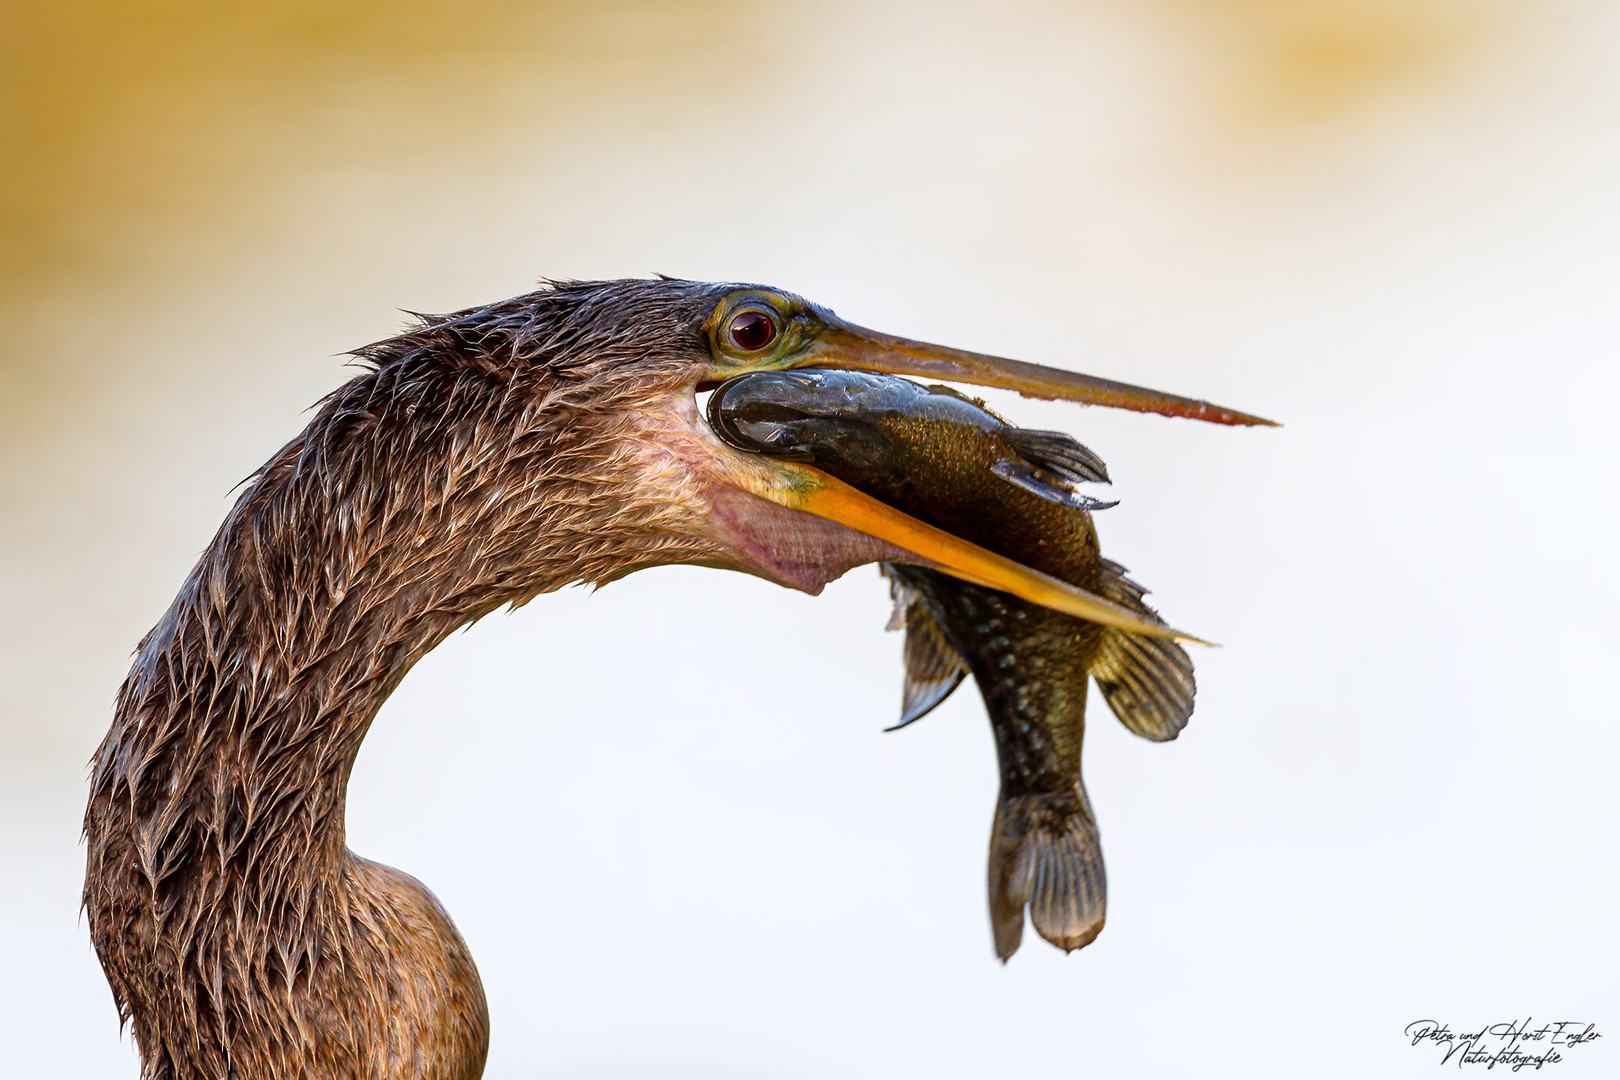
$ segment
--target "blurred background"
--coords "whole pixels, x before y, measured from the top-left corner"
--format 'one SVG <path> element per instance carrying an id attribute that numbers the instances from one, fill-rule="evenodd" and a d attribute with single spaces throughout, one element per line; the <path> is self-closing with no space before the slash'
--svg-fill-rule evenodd
<path id="1" fill-rule="evenodd" d="M 1620 6 L 1559 0 L 1003 0 L 996 3 L 646 3 L 11 0 L 0 9 L 0 1042 L 16 1076 L 136 1076 L 78 910 L 85 770 L 136 642 L 162 612 L 245 477 L 308 420 L 307 407 L 350 375 L 340 354 L 400 328 L 404 310 L 442 312 L 527 291 L 538 278 L 650 275 L 771 282 L 885 330 L 1186 392 L 1283 420 L 1282 430 L 1235 430 L 994 397 L 1019 422 L 1072 430 L 1109 461 L 1122 505 L 1099 519 L 1105 551 L 1133 570 L 1171 621 L 1225 644 L 1199 654 L 1199 711 L 1178 743 L 1148 745 L 1095 708 L 1086 765 L 1110 866 L 1110 925 L 1096 944 L 1068 958 L 1032 937 L 1005 969 L 994 961 L 983 897 L 984 852 L 996 784 L 993 744 L 973 690 L 897 735 L 899 647 L 876 570 L 861 568 L 813 599 L 735 574 L 667 568 L 489 617 L 426 658 L 385 707 L 360 757 L 349 799 L 350 846 L 426 880 L 452 912 L 481 966 L 493 1019 L 489 1077 L 1434 1076 L 1440 1056 L 1400 1034 L 1422 1017 L 1465 1027 L 1525 1017 L 1595 1021 L 1607 1038 L 1567 1054 L 1554 1076 L 1615 1075 L 1620 1030 L 1615 829 L 1613 402 L 1620 331 Z"/>

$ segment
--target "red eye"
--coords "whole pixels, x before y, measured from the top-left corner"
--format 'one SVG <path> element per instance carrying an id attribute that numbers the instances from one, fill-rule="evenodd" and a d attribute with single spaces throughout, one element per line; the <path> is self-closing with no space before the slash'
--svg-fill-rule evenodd
<path id="1" fill-rule="evenodd" d="M 729 333 L 731 342 L 739 349 L 745 351 L 756 351 L 764 348 L 774 340 L 777 334 L 776 322 L 769 316 L 759 311 L 749 311 L 738 315 L 730 322 Z"/>

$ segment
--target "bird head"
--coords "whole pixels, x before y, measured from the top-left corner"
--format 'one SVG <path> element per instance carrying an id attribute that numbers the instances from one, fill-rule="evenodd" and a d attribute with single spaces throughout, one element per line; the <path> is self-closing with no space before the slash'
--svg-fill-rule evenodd
<path id="1" fill-rule="evenodd" d="M 808 465 L 747 453 L 718 439 L 698 409 L 697 395 L 739 375 L 809 368 L 856 370 L 1007 389 L 1022 394 L 1245 426 L 1270 421 L 1193 399 L 1058 369 L 924 343 L 862 328 L 792 293 L 757 285 L 708 283 L 663 278 L 556 283 L 537 293 L 447 316 L 426 317 L 419 328 L 361 351 L 384 374 L 408 379 L 411 357 L 454 358 L 456 368 L 499 388 L 499 419 L 476 417 L 469 447 L 492 438 L 504 444 L 502 499 L 547 518 L 551 547 L 571 536 L 590 557 L 550 572 L 601 583 L 648 565 L 683 561 L 742 570 L 812 593 L 854 565 L 879 559 L 928 565 L 1082 617 L 1155 634 L 1166 633 L 1093 596 L 951 536 L 872 499 Z M 510 498 L 512 486 L 525 484 L 546 497 Z M 488 412 L 493 390 L 479 391 Z"/>

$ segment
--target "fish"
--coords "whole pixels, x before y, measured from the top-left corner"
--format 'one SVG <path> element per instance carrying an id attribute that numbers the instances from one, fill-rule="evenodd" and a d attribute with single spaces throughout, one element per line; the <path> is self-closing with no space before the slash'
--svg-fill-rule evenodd
<path id="1" fill-rule="evenodd" d="M 1196 685 L 1192 661 L 1176 641 L 1087 622 L 923 565 L 882 563 L 896 606 L 890 627 L 904 630 L 901 729 L 923 718 L 972 674 L 986 707 L 996 744 L 1000 781 L 989 846 L 987 891 L 994 949 L 1005 963 L 1020 947 L 1026 914 L 1040 937 L 1069 953 L 1095 941 L 1106 918 L 1106 876 L 1096 819 L 1083 782 L 1081 761 L 1089 680 L 1094 680 L 1114 715 L 1134 734 L 1159 743 L 1177 738 L 1193 713 Z M 715 389 L 706 408 L 711 428 L 735 448 L 808 464 L 915 518 L 1111 601 L 1154 625 L 1166 625 L 1122 565 L 1102 557 L 1091 513 L 1117 505 L 1085 495 L 1080 485 L 1110 483 L 1105 463 L 1069 434 L 1012 426 L 983 404 L 948 387 L 863 372 L 802 369 L 744 375 Z"/>

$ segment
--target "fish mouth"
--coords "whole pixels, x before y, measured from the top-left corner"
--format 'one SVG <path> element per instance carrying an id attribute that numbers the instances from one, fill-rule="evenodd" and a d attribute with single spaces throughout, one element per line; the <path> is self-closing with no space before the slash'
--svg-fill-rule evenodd
<path id="1" fill-rule="evenodd" d="M 717 434 L 725 428 L 719 416 L 730 381 L 714 391 L 706 408 L 709 433 L 722 450 L 713 461 L 724 484 L 789 510 L 800 511 L 834 523 L 881 542 L 894 552 L 888 559 L 930 567 L 973 584 L 1005 591 L 1026 601 L 1088 621 L 1148 636 L 1206 645 L 1213 644 L 1181 630 L 1148 621 L 1128 609 L 1057 578 L 1007 558 L 904 513 L 810 464 L 748 451 Z"/>

